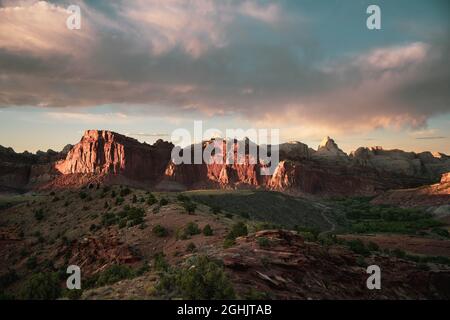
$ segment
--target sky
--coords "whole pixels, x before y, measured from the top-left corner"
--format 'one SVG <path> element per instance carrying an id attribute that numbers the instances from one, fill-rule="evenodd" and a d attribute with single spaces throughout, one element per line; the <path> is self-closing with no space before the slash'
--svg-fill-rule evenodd
<path id="1" fill-rule="evenodd" d="M 77 143 L 85 129 L 110 129 L 150 143 L 158 139 L 169 140 L 173 131 L 178 128 L 193 130 L 194 120 L 202 120 L 205 129 L 260 128 L 279 129 L 281 141 L 301 141 L 316 149 L 324 136 L 331 136 L 345 152 L 349 152 L 361 146 L 382 146 L 387 149 L 399 148 L 409 151 L 438 151 L 450 154 L 450 0 L 349 1 L 327 0 L 145 0 L 110 1 L 106 0 L 32 1 L 0 0 L 0 145 L 13 147 L 16 151 L 59 150 L 65 145 Z M 373 3 L 381 8 L 381 30 L 368 30 L 366 8 Z M 67 7 L 74 4 L 81 8 L 81 30 L 71 30 L 66 27 Z"/>

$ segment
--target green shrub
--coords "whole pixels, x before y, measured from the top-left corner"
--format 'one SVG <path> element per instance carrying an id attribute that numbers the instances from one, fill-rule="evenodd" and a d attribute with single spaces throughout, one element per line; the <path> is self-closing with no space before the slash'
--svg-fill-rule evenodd
<path id="1" fill-rule="evenodd" d="M 305 240 L 313 242 L 318 240 L 319 235 L 321 231 L 320 230 L 319 228 L 313 227 L 295 226 L 295 230 L 300 233 L 300 234 L 305 235 Z"/>
<path id="2" fill-rule="evenodd" d="M 354 239 L 356 240 L 351 240 L 347 242 L 348 247 L 355 253 L 358 254 L 365 256 L 369 256 L 370 255 L 370 251 L 366 248 L 365 244 L 359 239 Z"/>
<path id="3" fill-rule="evenodd" d="M 282 229 L 283 229 L 283 227 L 279 225 L 272 223 L 262 222 L 260 222 L 256 224 L 254 228 L 255 228 L 255 231 L 269 230 Z M 298 231 L 297 228 L 299 227 L 295 226 L 294 229 Z"/>
<path id="4" fill-rule="evenodd" d="M 135 207 L 126 206 L 123 210 L 115 214 L 110 212 L 103 214 L 102 219 L 102 224 L 105 226 L 109 226 L 113 225 L 118 224 L 121 229 L 127 225 L 130 226 L 134 226 L 144 223 L 144 218 L 145 212 L 143 209 Z"/>
<path id="5" fill-rule="evenodd" d="M 63 296 L 68 299 L 71 300 L 79 300 L 81 297 L 83 292 L 84 291 L 80 289 L 76 289 L 68 290 L 70 289 L 65 289 L 63 292 Z"/>
<path id="6" fill-rule="evenodd" d="M 238 222 L 232 226 L 232 228 L 229 232 L 226 237 L 226 239 L 231 239 L 233 240 L 237 238 L 237 237 L 246 236 L 248 233 L 248 229 L 245 223 L 241 222 Z"/>
<path id="7" fill-rule="evenodd" d="M 38 273 L 32 275 L 25 283 L 21 291 L 20 296 L 22 299 L 31 300 L 53 300 L 59 298 L 61 294 L 61 288 L 58 275 L 57 273 Z"/>
<path id="8" fill-rule="evenodd" d="M 230 248 L 231 247 L 235 245 L 235 240 L 233 239 L 225 239 L 223 245 L 224 249 Z"/>
<path id="9" fill-rule="evenodd" d="M 201 232 L 198 225 L 196 223 L 192 222 L 189 222 L 185 228 L 185 231 L 187 235 L 191 236 L 196 235 L 201 233 Z"/>
<path id="10" fill-rule="evenodd" d="M 110 212 L 106 213 L 102 216 L 102 224 L 105 226 L 109 226 L 114 225 L 117 221 L 117 219 L 114 213 L 108 213 Z"/>
<path id="11" fill-rule="evenodd" d="M 222 211 L 220 207 L 218 206 L 213 206 L 210 208 L 210 212 L 214 214 L 220 214 Z"/>
<path id="12" fill-rule="evenodd" d="M 29 270 L 33 270 L 36 269 L 37 265 L 37 260 L 36 256 L 32 256 L 28 258 L 26 262 L 26 266 Z"/>
<path id="13" fill-rule="evenodd" d="M 80 191 L 79 194 L 80 199 L 86 199 L 88 195 L 87 194 L 86 192 L 82 191 Z"/>
<path id="14" fill-rule="evenodd" d="M 190 238 L 191 236 L 200 234 L 201 232 L 198 225 L 196 223 L 192 222 L 189 222 L 184 228 L 180 229 L 177 230 L 176 237 L 179 240 L 185 240 Z"/>
<path id="15" fill-rule="evenodd" d="M 192 253 L 196 251 L 196 245 L 192 242 L 191 242 L 187 245 L 186 250 L 186 251 Z"/>
<path id="16" fill-rule="evenodd" d="M 442 225 L 440 222 L 433 219 L 432 215 L 424 212 L 420 209 L 408 209 L 395 207 L 387 205 L 372 205 L 369 198 L 348 198 L 346 199 L 334 200 L 342 211 L 346 213 L 346 217 L 350 222 L 350 231 L 356 233 L 374 233 L 383 232 L 407 234 L 418 234 L 428 229 L 438 227 Z"/>
<path id="17" fill-rule="evenodd" d="M 102 286 L 115 283 L 121 280 L 126 279 L 133 277 L 133 272 L 131 268 L 125 265 L 113 265 L 99 275 L 95 283 L 97 287 L 98 286 Z"/>
<path id="18" fill-rule="evenodd" d="M 158 205 L 154 207 L 153 206 L 152 213 L 154 214 L 158 214 L 160 211 L 161 207 Z"/>
<path id="19" fill-rule="evenodd" d="M 152 205 L 157 203 L 158 202 L 156 198 L 153 194 L 150 193 L 148 196 L 147 200 L 147 204 L 151 206 Z"/>
<path id="20" fill-rule="evenodd" d="M 160 207 L 161 206 L 164 206 L 168 204 L 170 202 L 165 198 L 161 198 L 159 202 Z"/>
<path id="21" fill-rule="evenodd" d="M 216 262 L 211 260 L 205 256 L 198 256 L 189 260 L 186 267 L 182 269 L 174 269 L 162 274 L 159 282 L 156 288 L 162 295 L 180 298 L 190 300 L 215 300 L 234 299 L 236 296 L 231 283 L 220 265 Z"/>
<path id="22" fill-rule="evenodd" d="M 180 194 L 177 196 L 177 200 L 181 202 L 190 202 L 191 200 L 190 198 L 182 194 Z"/>
<path id="23" fill-rule="evenodd" d="M 433 233 L 437 235 L 442 237 L 449 238 L 450 236 L 449 231 L 445 229 L 441 228 L 434 228 L 430 231 Z"/>
<path id="24" fill-rule="evenodd" d="M 34 216 L 37 221 L 39 221 L 43 220 L 44 216 L 43 210 L 42 208 L 34 211 Z"/>
<path id="25" fill-rule="evenodd" d="M 138 200 L 136 195 L 133 195 L 132 202 L 133 203 L 137 203 Z"/>
<path id="26" fill-rule="evenodd" d="M 126 215 L 128 222 L 130 222 L 132 226 L 138 225 L 142 223 L 143 223 L 144 220 L 143 220 L 145 213 L 143 209 L 135 207 L 132 207 L 127 210 L 126 211 Z"/>
<path id="27" fill-rule="evenodd" d="M 116 198 L 115 205 L 117 206 L 122 204 L 125 200 L 123 197 L 120 196 Z"/>
<path id="28" fill-rule="evenodd" d="M 203 229 L 203 234 L 206 236 L 211 236 L 213 235 L 213 231 L 210 225 L 208 223 Z"/>
<path id="29" fill-rule="evenodd" d="M 160 225 L 155 225 L 157 226 L 153 227 L 152 231 L 156 236 L 160 237 L 164 237 L 168 235 L 168 230 Z"/>
<path id="30" fill-rule="evenodd" d="M 259 291 L 253 288 L 251 288 L 245 293 L 243 298 L 246 300 L 270 300 L 270 294 L 267 292 L 263 291 Z"/>
<path id="31" fill-rule="evenodd" d="M 131 190 L 127 187 L 120 190 L 120 195 L 121 197 L 125 197 L 128 196 L 131 192 Z"/>
<path id="32" fill-rule="evenodd" d="M 271 241 L 267 238 L 263 237 L 259 237 L 258 239 L 257 237 L 257 242 L 260 247 L 262 248 L 266 248 L 270 247 L 271 243 Z"/>
<path id="33" fill-rule="evenodd" d="M 187 213 L 190 214 L 195 214 L 195 213 L 197 206 L 195 203 L 189 202 L 185 202 L 183 206 Z"/>
<path id="34" fill-rule="evenodd" d="M 167 271 L 169 267 L 169 264 L 166 262 L 165 257 L 163 253 L 156 253 L 154 257 L 154 264 L 153 262 L 154 270 L 157 271 Z"/>

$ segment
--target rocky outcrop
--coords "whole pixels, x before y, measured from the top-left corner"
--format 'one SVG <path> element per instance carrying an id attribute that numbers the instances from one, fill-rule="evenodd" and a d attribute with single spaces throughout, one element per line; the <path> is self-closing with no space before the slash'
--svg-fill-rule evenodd
<path id="1" fill-rule="evenodd" d="M 230 149 L 234 157 L 227 164 L 227 155 L 226 142 L 216 145 L 215 151 L 210 152 L 210 156 L 208 160 L 200 164 L 185 164 L 175 165 L 172 161 L 168 166 L 165 172 L 165 178 L 171 181 L 175 181 L 190 188 L 214 187 L 227 188 L 252 187 L 263 187 L 265 178 L 260 174 L 262 166 L 257 159 L 251 157 L 248 147 L 248 141 L 235 142 L 231 141 L 233 145 Z M 214 140 L 210 140 L 203 143 L 201 147 L 202 152 L 207 148 L 213 148 Z M 246 146 L 246 150 L 242 159 L 242 161 L 238 161 L 238 155 L 239 146 Z M 194 152 L 194 145 L 184 149 L 183 152 Z M 195 159 L 193 155 L 191 159 Z"/>
<path id="2" fill-rule="evenodd" d="M 378 171 L 391 172 L 404 175 L 422 177 L 437 181 L 441 174 L 450 170 L 450 161 L 447 156 L 440 154 L 436 156 L 429 152 L 416 153 L 412 152 L 407 152 L 400 150 L 385 150 L 380 147 L 374 147 L 370 148 L 360 148 L 350 154 L 350 156 L 355 164 L 376 169 Z"/>
<path id="3" fill-rule="evenodd" d="M 122 175 L 128 178 L 140 181 L 155 181 L 161 178 L 170 160 L 170 156 L 173 144 L 159 140 L 153 145 L 141 143 L 136 140 L 110 131 L 88 130 L 83 136 L 80 142 L 73 147 L 69 152 L 65 160 L 56 163 L 55 167 L 62 175 L 75 174 Z"/>
<path id="4" fill-rule="evenodd" d="M 447 269 L 439 272 L 427 271 L 419 268 L 415 263 L 395 258 L 378 255 L 365 258 L 364 267 L 358 262 L 363 258 L 341 246 L 333 245 L 326 248 L 317 244 L 307 242 L 295 232 L 279 230 L 267 230 L 236 239 L 236 245 L 218 254 L 238 292 L 245 294 L 249 292 L 271 293 L 264 298 L 281 299 L 431 299 L 448 299 L 450 294 L 448 288 L 450 284 L 450 274 Z M 382 290 L 368 290 L 366 286 L 367 277 L 366 266 L 373 264 L 379 265 L 383 269 Z"/>
<path id="5" fill-rule="evenodd" d="M 140 255 L 135 248 L 132 247 L 122 241 L 115 234 L 109 234 L 108 236 L 96 237 L 89 237 L 79 240 L 75 240 L 60 246 L 55 254 L 54 260 L 57 261 L 68 258 L 67 264 L 77 265 L 82 269 L 85 276 L 89 276 L 102 271 L 113 265 L 124 264 L 132 264 L 141 260 Z"/>
<path id="6" fill-rule="evenodd" d="M 192 165 L 186 164 L 176 165 L 171 162 L 165 173 L 168 180 L 176 182 L 189 188 L 237 188 L 241 187 L 254 188 L 265 188 L 271 190 L 327 195 L 373 195 L 385 190 L 395 188 L 414 187 L 431 182 L 429 176 L 425 178 L 419 175 L 392 172 L 379 167 L 372 166 L 353 160 L 344 153 L 331 138 L 327 137 L 322 143 L 317 152 L 312 151 L 304 144 L 298 142 L 282 144 L 280 146 L 280 162 L 271 176 L 265 176 L 260 173 L 264 166 L 256 158 L 256 164 L 251 164 L 248 158 L 243 164 L 223 164 L 206 162 L 201 164 Z M 202 146 L 203 150 L 214 141 L 205 141 Z M 194 146 L 185 148 L 184 152 L 193 152 Z M 244 142 L 232 142 L 236 151 L 238 144 Z M 221 155 L 225 148 L 222 145 Z M 363 158 L 358 152 L 358 157 Z M 217 159 L 217 154 L 213 156 Z"/>
<path id="7" fill-rule="evenodd" d="M 316 158 L 322 158 L 336 160 L 347 161 L 348 159 L 348 155 L 340 149 L 333 139 L 329 138 L 331 137 L 327 137 L 322 140 L 318 148 L 318 150 L 312 155 Z"/>
<path id="8" fill-rule="evenodd" d="M 440 182 L 436 184 L 423 186 L 416 188 L 410 189 L 390 190 L 376 197 L 372 202 L 375 204 L 387 204 L 396 205 L 404 207 L 435 207 L 443 205 L 450 205 L 450 171 L 449 173 L 443 174 Z"/>
<path id="9" fill-rule="evenodd" d="M 312 161 L 295 162 L 287 161 L 281 161 L 274 173 L 267 182 L 266 187 L 271 190 L 282 191 L 291 191 L 311 194 L 326 195 L 341 195 L 345 196 L 358 195 L 374 195 L 384 190 L 406 186 L 416 186 L 425 183 L 425 180 L 420 181 L 415 178 L 410 178 L 398 175 L 378 172 L 371 168 L 363 168 L 356 166 L 343 166 L 338 163 L 327 163 Z"/>
<path id="10" fill-rule="evenodd" d="M 50 149 L 46 152 L 38 151 L 35 155 L 26 151 L 22 153 L 17 153 L 11 148 L 7 148 L 0 146 L 0 191 L 22 191 L 28 189 L 31 183 L 41 179 L 46 180 L 50 180 L 54 178 L 55 174 L 52 163 L 63 158 L 67 153 L 69 147 L 67 145 L 64 150 L 60 152 L 56 152 Z M 42 173 L 41 177 L 38 176 Z"/>
<path id="11" fill-rule="evenodd" d="M 315 152 L 316 151 L 310 148 L 306 144 L 296 141 L 293 142 L 291 142 L 280 144 L 279 147 L 280 160 L 290 160 L 295 161 L 299 160 L 310 159 Z"/>

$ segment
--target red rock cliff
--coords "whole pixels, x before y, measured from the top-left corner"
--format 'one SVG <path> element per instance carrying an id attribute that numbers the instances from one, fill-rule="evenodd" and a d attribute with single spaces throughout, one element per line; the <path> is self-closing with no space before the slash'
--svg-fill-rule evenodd
<path id="1" fill-rule="evenodd" d="M 56 169 L 63 174 L 91 173 L 96 174 L 107 174 L 122 175 L 128 178 L 141 181 L 158 180 L 163 174 L 166 167 L 170 160 L 170 155 L 173 145 L 167 142 L 158 141 L 153 145 L 138 142 L 137 140 L 110 131 L 92 130 L 88 130 L 84 134 L 80 142 L 73 147 L 67 155 L 66 159 L 55 164 Z"/>

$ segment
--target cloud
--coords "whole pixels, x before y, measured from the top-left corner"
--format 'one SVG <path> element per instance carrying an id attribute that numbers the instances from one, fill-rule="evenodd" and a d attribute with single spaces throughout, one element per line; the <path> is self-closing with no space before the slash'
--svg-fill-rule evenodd
<path id="1" fill-rule="evenodd" d="M 359 59 L 359 63 L 374 69 L 385 70 L 392 70 L 401 68 L 406 66 L 410 66 L 424 61 L 429 53 L 430 47 L 426 43 L 417 42 L 404 46 L 398 46 L 387 48 L 383 48 L 374 50 L 367 55 Z"/>
<path id="2" fill-rule="evenodd" d="M 278 22 L 281 18 L 281 11 L 278 5 L 274 3 L 263 6 L 258 5 L 256 2 L 250 1 L 246 1 L 241 4 L 240 8 L 240 12 L 244 15 L 246 15 L 255 19 L 260 20 L 267 23 L 274 23 Z"/>
<path id="3" fill-rule="evenodd" d="M 171 136 L 167 133 L 126 133 L 124 134 L 128 136 L 141 137 L 169 137 Z"/>
<path id="4" fill-rule="evenodd" d="M 222 1 L 204 0 L 193 1 L 175 0 L 135 0 L 123 2 L 100 1 L 96 2 L 72 1 L 82 6 L 82 30 L 72 31 L 65 27 L 65 6 L 40 1 L 8 2 L 0 11 L 0 106 L 84 107 L 108 104 L 114 104 L 118 114 L 128 115 L 133 112 L 144 112 L 154 116 L 182 119 L 186 117 L 232 117 L 249 121 L 260 126 L 302 127 L 307 132 L 371 131 L 375 128 L 422 128 L 430 117 L 449 112 L 450 94 L 448 89 L 450 56 L 448 31 L 441 37 L 364 49 L 335 57 L 330 62 L 324 60 L 310 21 L 305 20 L 301 11 L 289 10 L 284 2 L 274 1 L 226 0 Z M 87 114 L 84 118 L 80 113 L 68 114 L 67 120 L 96 121 L 98 115 Z"/>
<path id="5" fill-rule="evenodd" d="M 81 54 L 90 46 L 94 40 L 94 36 L 92 33 L 92 28 L 89 23 L 83 26 L 86 32 L 73 32 L 65 27 L 69 13 L 65 7 L 60 6 L 43 1 L 28 1 L 26 2 L 19 2 L 11 6 L 0 7 L 0 27 L 2 31 L 0 34 L 0 48 L 11 52 L 32 55 L 44 56 L 66 55 L 71 56 L 77 53 Z M 78 49 L 75 51 L 71 50 L 75 45 Z"/>
<path id="6" fill-rule="evenodd" d="M 447 137 L 443 136 L 431 136 L 427 137 L 418 137 L 415 139 L 420 140 L 432 140 L 447 139 Z"/>
<path id="7" fill-rule="evenodd" d="M 76 121 L 81 123 L 90 124 L 103 124 L 108 123 L 112 124 L 116 123 L 128 123 L 133 122 L 128 115 L 121 113 L 112 113 L 96 114 L 84 112 L 85 113 L 73 112 L 48 112 L 44 115 L 50 119 L 65 122 L 69 122 Z"/>

